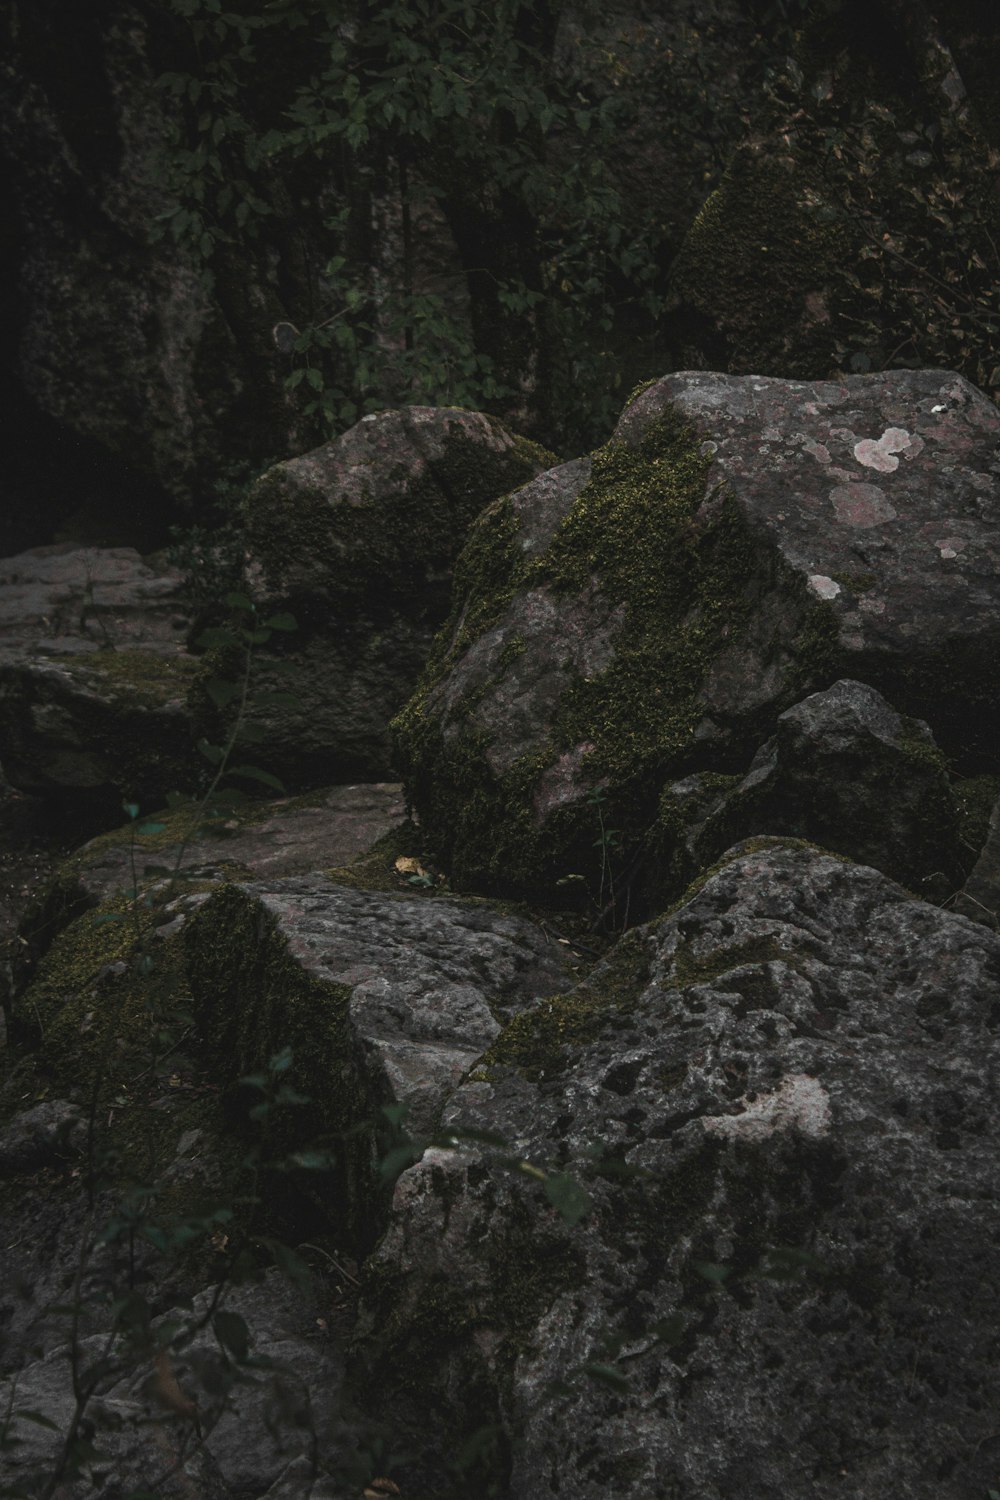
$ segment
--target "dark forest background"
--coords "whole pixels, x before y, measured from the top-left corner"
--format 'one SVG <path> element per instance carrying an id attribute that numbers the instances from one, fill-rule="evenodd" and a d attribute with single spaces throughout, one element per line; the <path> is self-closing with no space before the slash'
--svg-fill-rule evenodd
<path id="1" fill-rule="evenodd" d="M 6 2 L 2 9 L 0 389 L 5 415 L 3 551 L 64 538 L 157 547 L 177 520 L 215 526 L 242 483 L 268 463 L 328 440 L 369 411 L 406 403 L 463 405 L 493 412 L 564 457 L 601 443 L 635 384 L 684 367 L 813 379 L 909 365 L 957 368 L 994 398 L 1000 388 L 1000 30 L 991 0 L 684 0 L 611 4 L 453 0 L 123 0 Z"/>

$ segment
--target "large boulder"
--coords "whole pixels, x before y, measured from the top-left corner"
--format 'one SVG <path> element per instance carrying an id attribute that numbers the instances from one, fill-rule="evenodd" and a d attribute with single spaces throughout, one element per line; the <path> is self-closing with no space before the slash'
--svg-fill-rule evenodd
<path id="1" fill-rule="evenodd" d="M 939 746 L 967 772 L 987 769 L 994 760 L 1000 697 L 993 665 L 1000 640 L 994 490 L 1000 413 L 966 380 L 944 371 L 905 371 L 817 383 L 690 372 L 664 377 L 631 400 L 608 444 L 587 460 L 554 469 L 483 513 L 457 566 L 455 606 L 420 690 L 397 720 L 398 763 L 425 828 L 458 881 L 472 887 L 550 890 L 570 873 L 602 871 L 616 834 L 620 879 L 661 898 L 674 835 L 657 802 L 665 785 L 693 772 L 743 773 L 785 709 L 845 676 L 878 689 L 896 712 L 926 720 Z"/>
<path id="2" fill-rule="evenodd" d="M 718 1500 L 891 1494 L 911 1500 L 963 1500 L 995 1483 L 1000 1262 L 995 1077 L 1000 1058 L 1000 940 L 982 927 L 916 900 L 879 873 L 802 845 L 743 845 L 672 914 L 628 935 L 582 985 L 513 1019 L 445 1111 L 456 1150 L 432 1149 L 398 1180 L 389 1230 L 368 1264 L 358 1357 L 372 1398 L 415 1447 L 406 1492 L 425 1497 L 447 1491 L 449 1460 L 468 1438 L 489 1454 L 484 1472 L 513 1500 L 571 1494 L 585 1500 L 671 1495 Z M 502 1140 L 502 1159 L 478 1142 Z"/>
<path id="3" fill-rule="evenodd" d="M 316 784 L 343 777 L 383 778 L 391 771 L 387 723 L 411 694 L 423 668 L 435 632 L 448 612 L 453 562 L 475 517 L 490 503 L 550 467 L 553 455 L 510 432 L 497 418 L 455 408 L 410 407 L 368 415 L 337 440 L 269 469 L 250 489 L 244 506 L 248 582 L 263 608 L 290 608 L 300 629 L 257 654 L 254 677 L 260 689 L 280 688 L 298 695 L 299 709 L 250 713 L 248 721 L 267 737 L 269 752 L 287 781 Z"/>

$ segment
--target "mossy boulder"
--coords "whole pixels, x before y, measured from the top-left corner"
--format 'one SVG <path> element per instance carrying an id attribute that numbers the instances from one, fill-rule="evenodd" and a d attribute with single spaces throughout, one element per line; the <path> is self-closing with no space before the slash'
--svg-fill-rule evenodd
<path id="1" fill-rule="evenodd" d="M 383 779 L 392 773 L 387 724 L 411 693 L 422 671 L 434 634 L 448 610 L 453 562 L 473 521 L 485 506 L 548 468 L 554 456 L 512 433 L 496 418 L 456 408 L 407 407 L 368 415 L 335 441 L 268 470 L 249 491 L 245 506 L 248 584 L 263 606 L 291 609 L 300 627 L 292 636 L 273 641 L 257 655 L 256 682 L 262 690 L 278 689 L 298 696 L 301 706 L 276 713 L 250 708 L 249 723 L 268 740 L 270 756 L 288 785 L 317 785 L 336 779 Z"/>
<path id="2" fill-rule="evenodd" d="M 973 386 L 949 372 L 910 371 L 816 383 L 698 373 L 671 375 L 642 390 L 624 411 L 612 440 L 588 460 L 555 469 L 485 511 L 457 565 L 453 614 L 437 642 L 420 689 L 395 722 L 397 761 L 429 842 L 461 888 L 528 890 L 552 900 L 571 874 L 587 879 L 597 900 L 656 904 L 677 893 L 672 854 L 678 832 L 665 824 L 660 799 L 664 786 L 692 773 L 742 774 L 784 710 L 845 676 L 882 691 L 898 713 L 926 719 L 941 749 L 967 774 L 992 767 L 1000 718 L 1000 692 L 993 666 L 1000 639 L 996 562 L 997 526 L 987 499 L 997 481 L 999 413 Z"/>
<path id="3" fill-rule="evenodd" d="M 332 442 L 269 469 L 250 489 L 244 507 L 249 572 L 269 597 L 292 601 L 304 610 L 315 605 L 322 618 L 394 607 L 421 618 L 447 607 L 450 569 L 472 521 L 487 504 L 552 465 L 552 454 L 509 431 L 498 419 L 464 409 L 409 406 L 368 415 Z"/>

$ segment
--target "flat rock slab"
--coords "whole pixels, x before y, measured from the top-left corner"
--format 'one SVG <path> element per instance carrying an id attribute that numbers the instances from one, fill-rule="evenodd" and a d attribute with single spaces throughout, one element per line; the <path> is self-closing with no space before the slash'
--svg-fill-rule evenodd
<path id="1" fill-rule="evenodd" d="M 191 614 L 183 596 L 183 576 L 177 569 L 145 562 L 134 549 L 67 546 L 40 548 L 0 561 L 0 736 L 5 774 L 17 789 L 31 793 L 84 797 L 96 792 L 137 797 L 159 794 L 188 783 L 198 773 L 187 694 L 198 663 L 185 649 Z"/>
<path id="2" fill-rule="evenodd" d="M 44 655 L 136 647 L 170 653 L 183 646 L 191 621 L 191 610 L 183 597 L 183 573 L 164 563 L 148 563 L 132 548 L 81 547 L 69 543 L 32 549 L 16 556 L 0 559 L 0 649 L 4 653 L 18 649 Z"/>
<path id="3" fill-rule="evenodd" d="M 199 879 L 283 877 L 346 865 L 368 851 L 373 843 L 405 819 L 405 801 L 400 783 L 377 783 L 335 787 L 303 797 L 242 806 L 222 825 L 217 821 L 202 826 L 183 846 L 178 835 L 189 825 L 186 812 L 164 815 L 162 831 L 148 836 L 136 831 L 134 838 L 128 825 L 96 838 L 63 862 L 62 877 L 73 880 L 87 904 L 95 904 L 119 890 L 132 889 L 135 874 L 148 884 L 150 867 L 155 867 L 155 879 L 179 866 L 178 874 Z"/>
<path id="4" fill-rule="evenodd" d="M 590 1193 L 590 1211 L 571 1229 L 552 1207 L 568 1201 L 475 1150 L 433 1151 L 398 1180 L 391 1224 L 371 1262 L 363 1343 L 372 1390 L 401 1419 L 455 1442 L 495 1412 L 511 1442 L 511 1499 L 641 1500 L 654 1493 L 712 1500 L 893 1495 L 912 1500 L 965 1500 L 994 1484 L 998 1460 L 996 1331 L 1000 1323 L 1000 1134 L 995 1098 L 1000 1058 L 1000 940 L 980 926 L 915 900 L 879 873 L 811 849 L 771 845 L 742 847 L 673 915 L 630 934 L 577 990 L 513 1021 L 445 1111 L 446 1126 L 492 1132 L 540 1174 L 569 1173 Z M 417 1396 L 393 1375 L 415 1365 L 427 1373 Z"/>

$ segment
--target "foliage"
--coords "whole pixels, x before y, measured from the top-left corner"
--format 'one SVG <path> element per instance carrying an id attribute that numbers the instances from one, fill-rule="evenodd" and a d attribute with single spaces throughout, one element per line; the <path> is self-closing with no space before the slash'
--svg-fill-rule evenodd
<path id="1" fill-rule="evenodd" d="M 778 140 L 814 173 L 815 188 L 806 192 L 803 208 L 816 222 L 844 225 L 858 247 L 856 263 L 843 269 L 835 319 L 838 361 L 846 373 L 925 366 L 956 369 L 995 398 L 1000 396 L 1000 360 L 996 354 L 1000 322 L 1000 210 L 995 189 L 1000 153 L 986 141 L 957 75 L 946 77 L 950 56 L 931 44 L 909 60 L 914 76 L 907 84 L 881 74 L 876 61 L 859 55 L 846 20 L 837 6 L 826 5 L 809 28 L 796 33 L 796 51 L 768 73 L 764 119 Z"/>
<path id="2" fill-rule="evenodd" d="M 219 0 L 169 0 L 183 40 L 180 62 L 158 79 L 175 125 L 161 168 L 174 200 L 156 227 L 212 272 L 227 246 L 244 256 L 282 227 L 273 221 L 287 214 L 310 246 L 309 284 L 272 336 L 288 362 L 286 389 L 305 397 L 303 411 L 336 433 L 369 409 L 412 400 L 508 410 L 543 381 L 542 402 L 562 428 L 561 436 L 610 421 L 621 376 L 612 336 L 616 322 L 629 307 L 654 320 L 661 311 L 661 233 L 651 225 L 629 234 L 626 205 L 607 162 L 631 118 L 625 93 L 592 83 L 592 58 L 555 59 L 558 12 L 505 0 L 488 8 L 478 0 L 386 0 L 375 6 L 332 7 L 323 0 L 282 0 L 253 15 L 226 11 Z M 449 279 L 423 255 L 422 235 L 447 240 L 449 231 L 460 261 Z"/>

